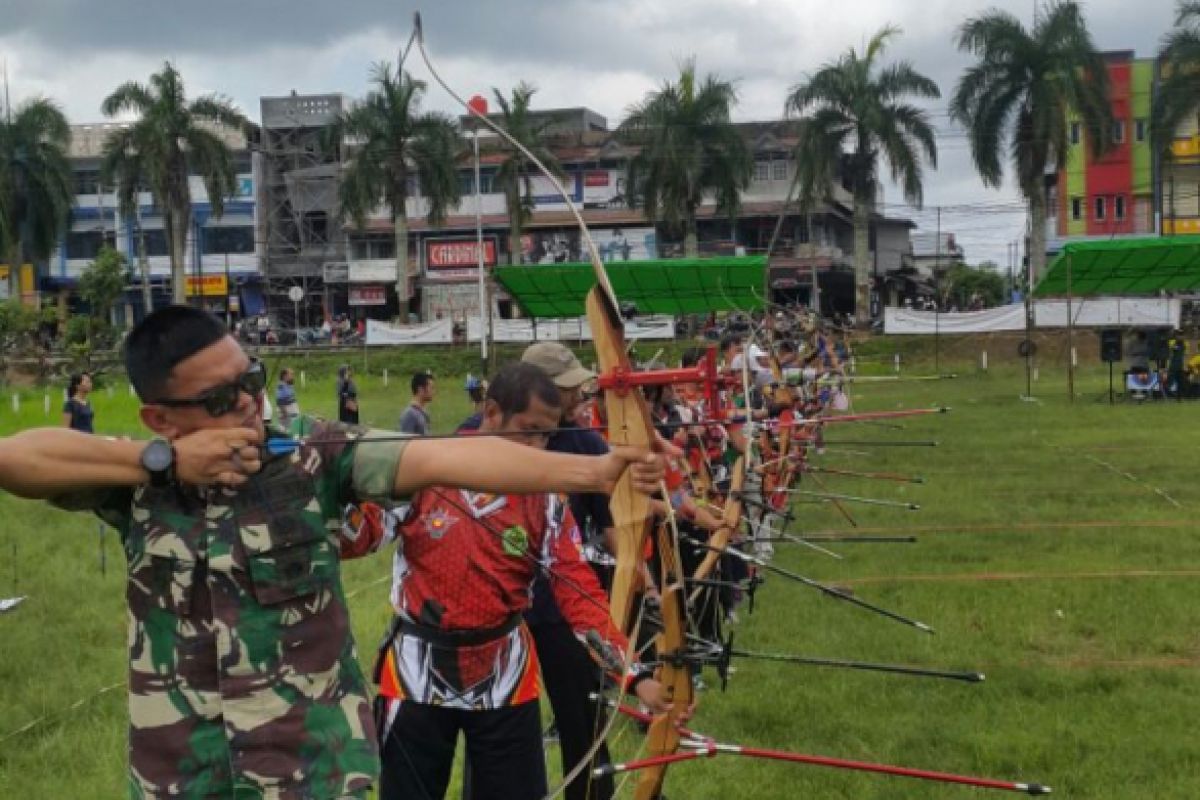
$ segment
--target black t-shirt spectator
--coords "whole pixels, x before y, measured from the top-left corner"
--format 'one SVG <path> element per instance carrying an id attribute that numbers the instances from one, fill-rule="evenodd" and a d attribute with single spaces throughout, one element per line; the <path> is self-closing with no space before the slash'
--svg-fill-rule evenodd
<path id="1" fill-rule="evenodd" d="M 359 412 L 357 402 L 357 387 L 351 378 L 338 383 L 338 418 L 340 422 L 350 424 L 359 424 Z"/>
<path id="2" fill-rule="evenodd" d="M 586 543 L 589 532 L 599 535 L 604 529 L 614 526 L 609 506 L 610 497 L 602 493 L 572 493 L 568 497 L 573 516 Z M 609 453 L 609 445 L 596 431 L 564 430 L 551 435 L 547 445 L 549 451 L 571 454 L 601 456 Z M 562 621 L 562 617 L 547 579 L 544 575 L 540 575 L 534 583 L 532 604 L 525 616 L 528 625 L 547 624 Z"/>
<path id="3" fill-rule="evenodd" d="M 94 433 L 94 411 L 90 403 L 71 398 L 65 401 L 62 412 L 70 416 L 69 428 L 86 433 Z"/>

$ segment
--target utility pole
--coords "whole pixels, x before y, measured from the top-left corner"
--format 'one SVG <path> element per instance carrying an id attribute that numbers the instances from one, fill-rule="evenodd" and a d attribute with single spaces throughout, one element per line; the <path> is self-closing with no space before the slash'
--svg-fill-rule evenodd
<path id="1" fill-rule="evenodd" d="M 937 216 L 935 243 L 934 279 L 935 299 L 935 336 L 934 343 L 935 365 L 935 374 L 940 374 L 940 310 L 942 301 L 940 284 L 941 226 L 941 207 L 937 206 L 936 211 Z"/>

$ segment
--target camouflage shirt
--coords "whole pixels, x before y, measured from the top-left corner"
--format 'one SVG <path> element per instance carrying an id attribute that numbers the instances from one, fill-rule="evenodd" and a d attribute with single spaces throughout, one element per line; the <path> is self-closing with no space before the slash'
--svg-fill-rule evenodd
<path id="1" fill-rule="evenodd" d="M 377 774 L 378 759 L 366 683 L 358 662 L 340 577 L 337 537 L 346 503 L 390 498 L 404 442 L 355 443 L 373 434 L 361 429 L 303 419 L 294 429 L 307 438 L 293 454 L 267 460 L 261 471 L 240 488 L 150 487 L 58 498 L 56 504 L 73 509 L 91 508 L 121 533 L 127 558 L 131 798 L 262 798 L 290 800 L 363 796 Z"/>

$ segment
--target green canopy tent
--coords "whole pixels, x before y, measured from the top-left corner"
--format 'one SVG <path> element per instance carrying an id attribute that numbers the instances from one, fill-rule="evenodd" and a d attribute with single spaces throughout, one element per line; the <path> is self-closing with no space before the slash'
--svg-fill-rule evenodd
<path id="1" fill-rule="evenodd" d="M 1071 242 L 1065 245 L 1049 266 L 1033 292 L 1036 297 L 1061 296 L 1111 296 L 1156 295 L 1162 292 L 1187 292 L 1200 290 L 1200 237 L 1162 237 Z"/>
<path id="2" fill-rule="evenodd" d="M 1068 362 L 1068 396 L 1073 402 L 1075 364 L 1073 340 L 1074 330 L 1072 304 L 1073 298 L 1103 296 L 1151 296 L 1166 292 L 1179 293 L 1200 290 L 1200 237 L 1170 237 L 1116 239 L 1073 242 L 1066 244 L 1052 262 L 1032 294 L 1037 297 L 1065 296 L 1067 303 L 1067 325 L 1068 345 L 1072 354 Z M 1110 403 L 1112 399 L 1112 366 L 1110 362 Z"/>
<path id="3" fill-rule="evenodd" d="M 638 314 L 684 315 L 720 311 L 747 311 L 764 308 L 765 300 L 762 294 L 767 259 L 763 256 L 607 262 L 605 267 L 619 302 L 633 304 Z M 496 280 L 513 296 L 525 315 L 535 318 L 564 318 L 584 316 L 586 294 L 596 282 L 591 263 L 565 264 L 497 267 L 495 271 Z"/>

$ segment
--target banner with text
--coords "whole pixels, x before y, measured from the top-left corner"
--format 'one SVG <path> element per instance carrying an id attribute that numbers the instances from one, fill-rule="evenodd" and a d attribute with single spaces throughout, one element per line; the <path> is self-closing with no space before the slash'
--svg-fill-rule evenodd
<path id="1" fill-rule="evenodd" d="M 426 275 L 428 279 L 436 281 L 459 281 L 478 280 L 479 242 L 474 237 L 432 239 L 426 240 Z M 483 237 L 483 262 L 486 267 L 496 266 L 498 249 L 496 237 Z"/>

